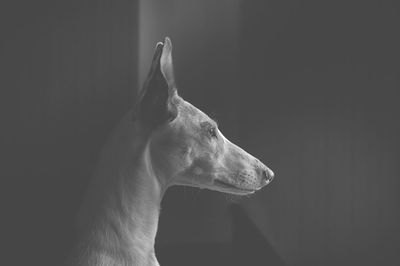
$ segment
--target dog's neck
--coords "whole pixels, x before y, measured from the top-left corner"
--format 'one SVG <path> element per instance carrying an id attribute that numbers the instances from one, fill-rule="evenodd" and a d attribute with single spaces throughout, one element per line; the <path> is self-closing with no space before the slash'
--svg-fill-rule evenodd
<path id="1" fill-rule="evenodd" d="M 159 217 L 160 203 L 167 186 L 158 180 L 153 171 L 151 162 L 148 137 L 136 127 L 127 122 L 125 117 L 111 139 L 106 146 L 100 159 L 89 195 L 81 214 L 80 225 L 86 235 L 83 248 L 86 254 L 81 255 L 82 263 L 94 262 L 93 266 L 98 262 L 108 261 L 113 265 L 146 265 L 150 266 L 159 265 L 155 257 L 154 246 Z M 137 136 L 132 140 L 133 135 Z"/>

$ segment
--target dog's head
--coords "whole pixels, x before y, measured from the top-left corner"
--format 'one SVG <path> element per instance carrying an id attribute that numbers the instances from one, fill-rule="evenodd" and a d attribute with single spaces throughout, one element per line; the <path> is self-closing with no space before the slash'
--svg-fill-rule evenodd
<path id="1" fill-rule="evenodd" d="M 172 60 L 172 45 L 170 39 L 166 38 L 164 43 L 157 43 L 150 71 L 141 92 L 137 106 L 138 122 L 149 131 L 149 141 L 150 159 L 157 178 L 168 186 L 173 185 L 184 185 L 210 189 L 233 194 L 243 195 L 252 193 L 271 182 L 274 176 L 273 172 L 256 158 L 251 155 L 225 138 L 218 128 L 217 123 L 200 110 L 179 96 L 175 85 Z"/>

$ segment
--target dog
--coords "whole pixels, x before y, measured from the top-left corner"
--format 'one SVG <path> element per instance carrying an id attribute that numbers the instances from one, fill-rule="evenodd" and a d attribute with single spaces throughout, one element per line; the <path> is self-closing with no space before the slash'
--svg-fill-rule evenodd
<path id="1" fill-rule="evenodd" d="M 221 133 L 216 122 L 200 110 L 179 96 L 174 77 L 171 40 L 167 37 L 164 42 L 156 45 L 150 70 L 134 108 L 122 118 L 103 150 L 89 188 L 86 199 L 81 210 L 79 225 L 81 236 L 68 265 L 123 265 L 154 266 L 159 265 L 155 255 L 154 246 L 157 231 L 161 200 L 167 189 L 174 185 L 181 185 L 202 188 L 239 195 L 249 195 L 270 183 L 274 177 L 274 173 L 259 160 L 231 142 Z"/>

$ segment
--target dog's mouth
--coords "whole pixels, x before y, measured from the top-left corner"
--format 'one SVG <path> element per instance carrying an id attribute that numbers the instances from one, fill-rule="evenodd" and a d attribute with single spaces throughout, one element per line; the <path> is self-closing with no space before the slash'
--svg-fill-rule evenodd
<path id="1" fill-rule="evenodd" d="M 223 191 L 224 192 L 241 195 L 244 195 L 253 193 L 258 189 L 254 189 L 239 187 L 233 184 L 219 179 L 215 179 L 214 182 L 214 184 L 218 185 Z"/>

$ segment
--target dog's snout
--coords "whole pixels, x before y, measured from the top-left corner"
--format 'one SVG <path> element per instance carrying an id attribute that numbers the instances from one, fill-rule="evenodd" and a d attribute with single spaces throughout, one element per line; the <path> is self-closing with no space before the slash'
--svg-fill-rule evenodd
<path id="1" fill-rule="evenodd" d="M 272 170 L 266 167 L 263 170 L 263 177 L 264 181 L 268 184 L 269 183 L 273 180 L 274 176 L 274 174 Z"/>

